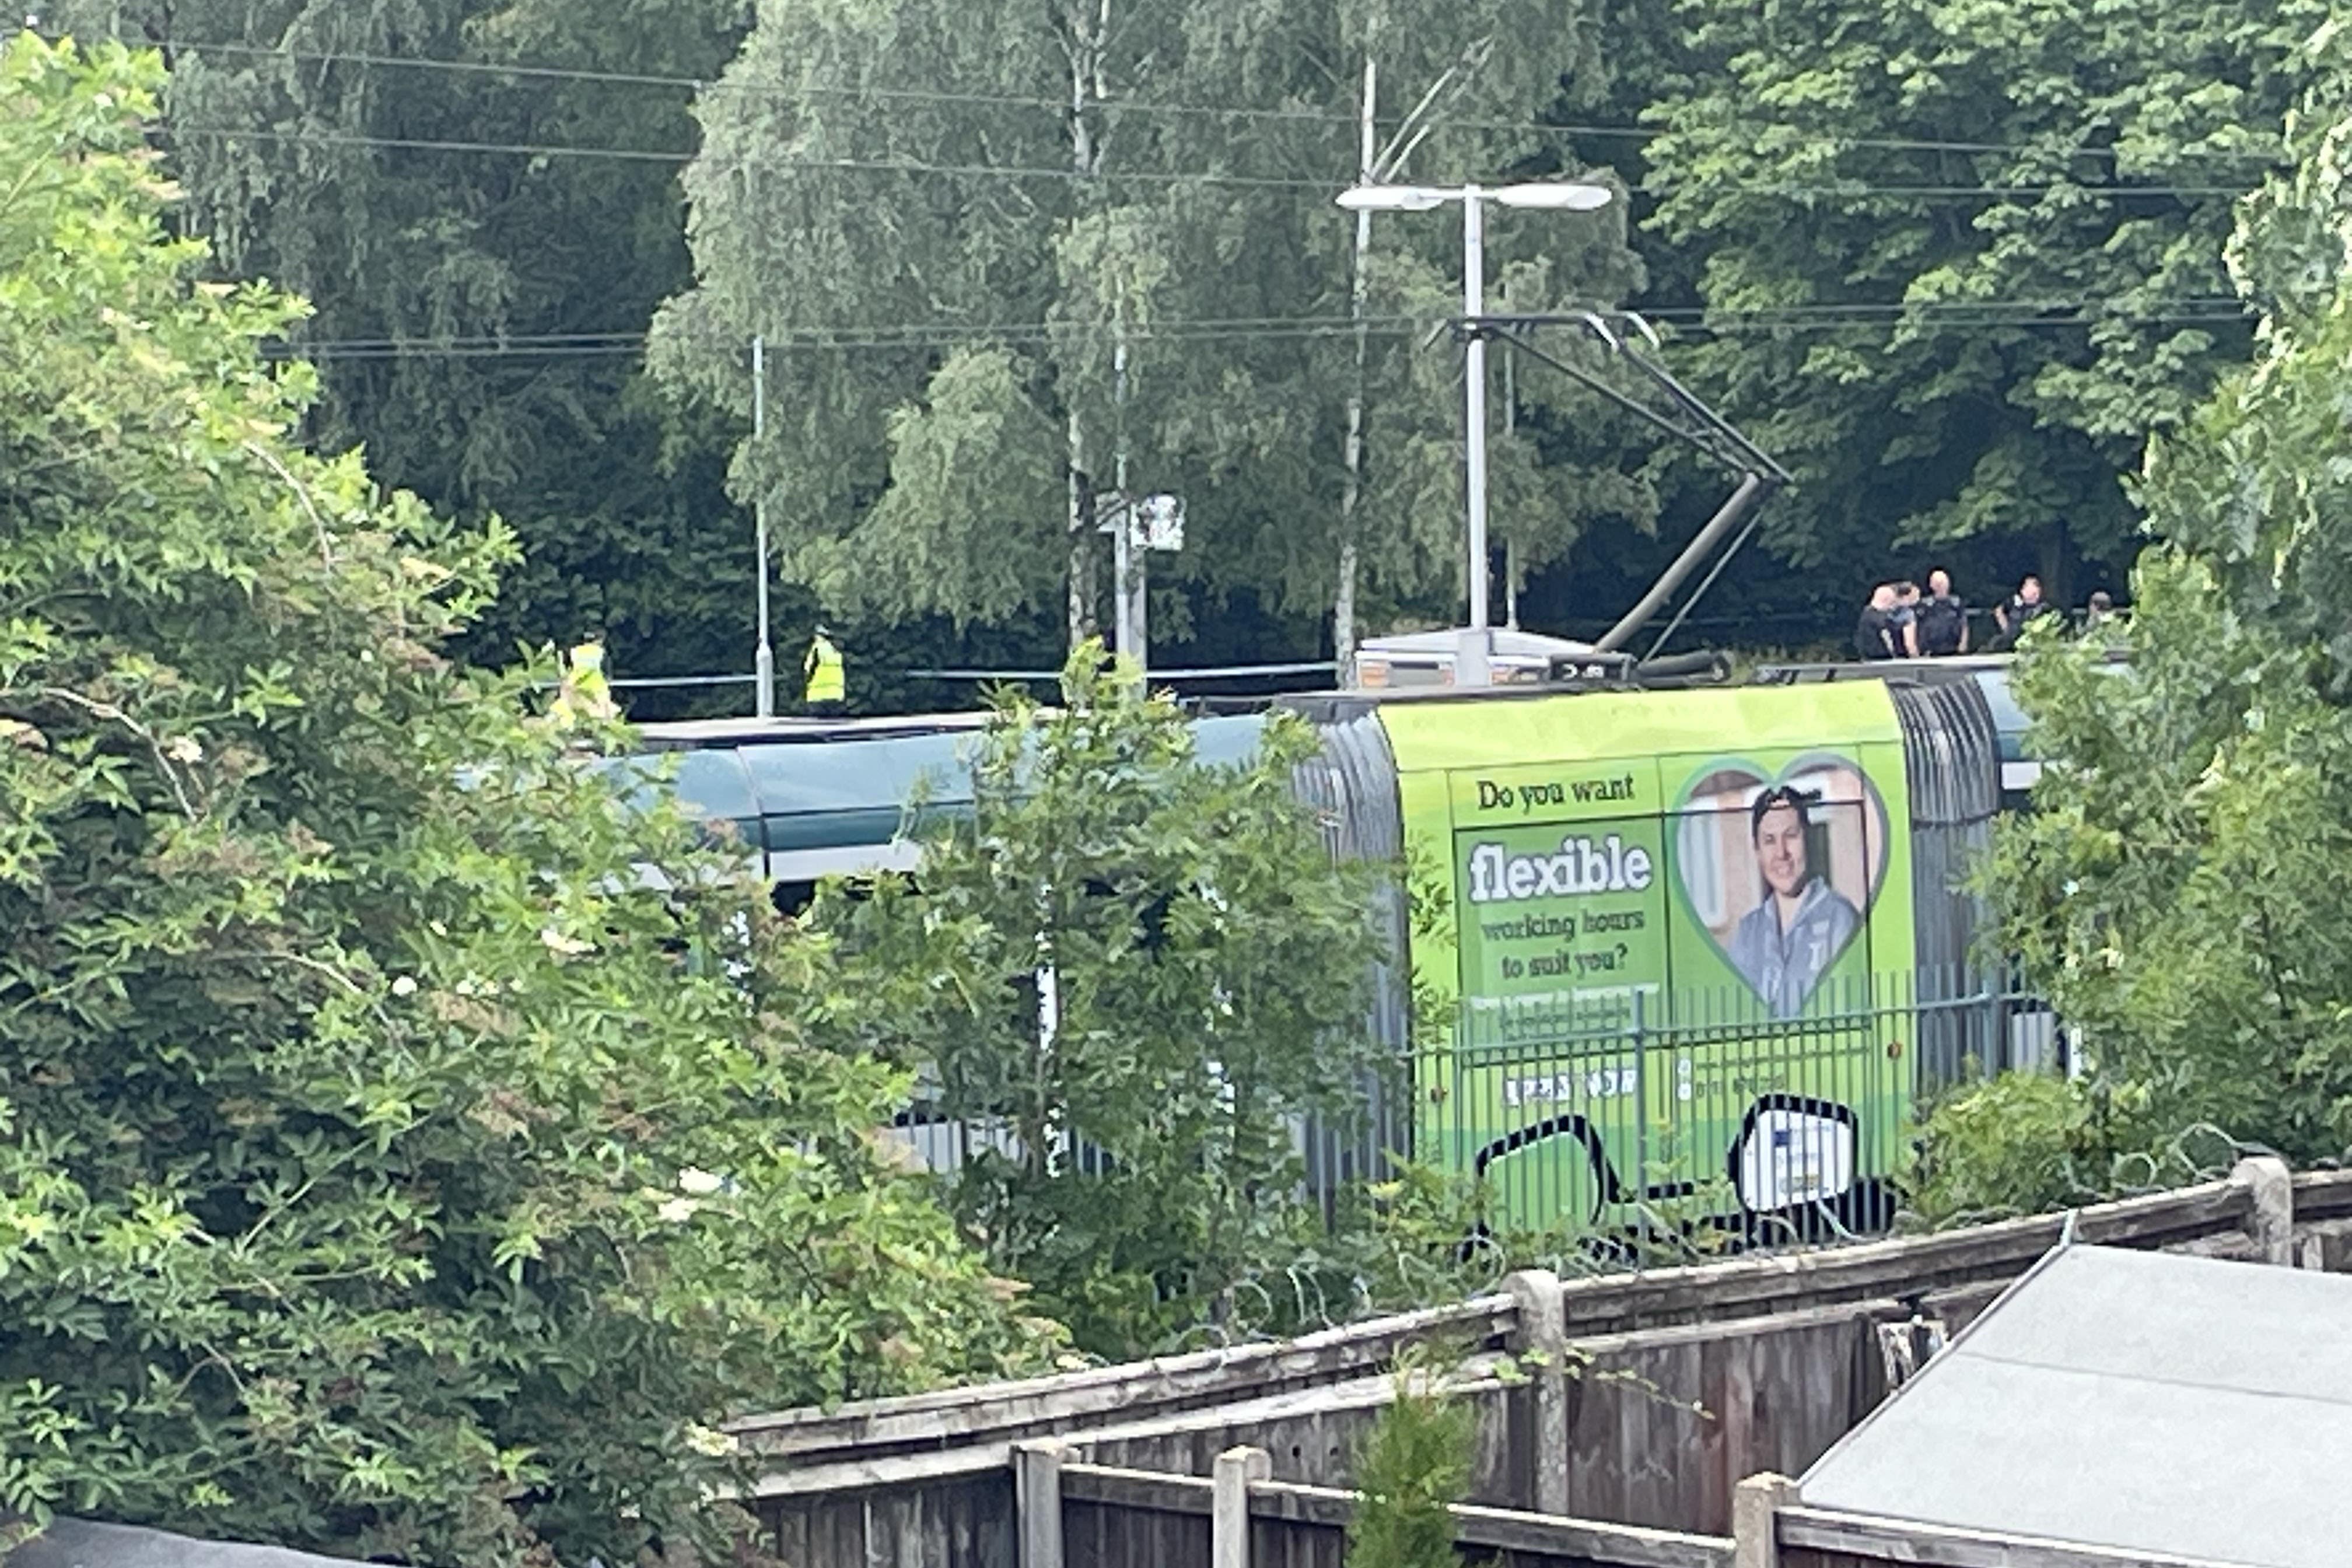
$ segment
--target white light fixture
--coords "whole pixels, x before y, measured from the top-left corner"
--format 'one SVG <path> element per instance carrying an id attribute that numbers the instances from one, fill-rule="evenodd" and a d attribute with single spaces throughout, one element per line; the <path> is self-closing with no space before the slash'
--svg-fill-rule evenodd
<path id="1" fill-rule="evenodd" d="M 1352 187 L 1337 197 L 1339 206 L 1350 211 L 1425 211 L 1433 209 L 1450 199 L 1459 199 L 1460 192 L 1425 187 L 1374 184 Z"/>
<path id="2" fill-rule="evenodd" d="M 1613 195 L 1606 186 L 1570 182 L 1545 182 L 1504 186 L 1484 193 L 1498 203 L 1508 207 L 1590 212 L 1609 205 Z"/>
<path id="3" fill-rule="evenodd" d="M 1484 687 L 1490 683 L 1492 644 L 1488 608 L 1488 563 L 1486 558 L 1486 342 L 1478 324 L 1485 319 L 1483 206 L 1487 200 L 1511 208 L 1591 212 L 1609 205 L 1614 195 L 1607 186 L 1571 181 L 1527 183 L 1494 188 L 1360 184 L 1339 194 L 1336 204 L 1349 212 L 1421 212 L 1456 201 L 1464 209 L 1464 321 L 1466 325 L 1465 454 L 1468 568 L 1468 626 L 1464 628 L 1454 677 L 1456 686 Z"/>

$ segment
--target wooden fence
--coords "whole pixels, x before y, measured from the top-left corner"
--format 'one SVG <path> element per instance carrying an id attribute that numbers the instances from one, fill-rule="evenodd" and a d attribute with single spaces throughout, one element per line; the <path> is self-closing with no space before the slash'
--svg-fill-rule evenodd
<path id="1" fill-rule="evenodd" d="M 1056 1444 L 1025 1445 L 1019 1458 L 1024 1527 L 1021 1568 L 1343 1568 L 1346 1527 L 1360 1500 L 1352 1491 L 1271 1480 L 1265 1451 L 1242 1447 L 1219 1456 L 1210 1478 L 1184 1476 L 1064 1461 Z M 1731 1541 L 1474 1506 L 1453 1508 L 1457 1544 L 1466 1560 L 1505 1568 L 1731 1568 Z"/>
<path id="2" fill-rule="evenodd" d="M 1954 1331 L 2058 1239 L 2067 1218 L 2048 1216 L 1792 1255 L 1563 1283 L 1543 1274 L 1516 1275 L 1504 1293 L 1271 1345 L 1251 1345 L 1023 1382 L 753 1418 L 730 1428 L 761 1469 L 749 1499 L 792 1568 L 857 1568 L 873 1562 L 1017 1568 L 1020 1520 L 1012 1471 L 1016 1444 L 1053 1437 L 1073 1465 L 1201 1479 L 1220 1453 L 1248 1445 L 1268 1454 L 1268 1485 L 1345 1489 L 1358 1442 L 1391 1396 L 1390 1367 L 1405 1346 L 1435 1342 L 1467 1352 L 1462 1392 L 1482 1413 L 1472 1503 L 1486 1508 L 1721 1537 L 1731 1530 L 1738 1483 L 1759 1472 L 1799 1473 L 1883 1399 L 1902 1362 L 1890 1347 L 1916 1320 Z M 2275 1162 L 2249 1162 L 2227 1181 L 2084 1209 L 2072 1217 L 2079 1239 L 2112 1245 L 2176 1247 L 2341 1268 L 2352 1248 L 2352 1171 L 2288 1178 Z M 1494 1375 L 1497 1356 L 1535 1351 L 1546 1370 L 1526 1379 Z"/>

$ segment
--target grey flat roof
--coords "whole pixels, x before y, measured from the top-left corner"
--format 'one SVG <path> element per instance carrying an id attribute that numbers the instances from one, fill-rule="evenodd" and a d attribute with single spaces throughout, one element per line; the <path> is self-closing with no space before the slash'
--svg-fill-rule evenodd
<path id="1" fill-rule="evenodd" d="M 2275 1267 L 2080 1245 L 2056 1251 L 1801 1478 L 1807 1507 L 2267 1568 L 2340 1568 L 2352 1554 L 2352 1279 Z"/>
<path id="2" fill-rule="evenodd" d="M 273 1547 L 207 1541 L 154 1530 L 58 1518 L 39 1535 L 5 1556 L 8 1568 L 351 1568 L 349 1561 Z"/>

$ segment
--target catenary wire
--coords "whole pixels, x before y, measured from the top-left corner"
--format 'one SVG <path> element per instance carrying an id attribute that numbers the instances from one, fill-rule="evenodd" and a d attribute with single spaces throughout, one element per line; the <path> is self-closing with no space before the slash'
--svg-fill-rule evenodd
<path id="1" fill-rule="evenodd" d="M 1344 181 L 1328 178 L 1115 170 L 1092 173 L 1057 166 L 940 163 L 911 159 L 818 159 L 760 158 L 719 161 L 723 167 L 863 172 L 1108 184 L 1144 184 L 1336 192 Z M 170 128 L 170 136 L 196 140 L 240 140 L 316 145 L 539 158 L 598 158 L 685 166 L 701 155 L 683 151 L 552 143 L 425 139 L 311 131 L 291 132 L 200 124 Z M 2095 200 L 2239 197 L 2251 193 L 2243 186 L 2087 185 L 2072 184 L 2035 185 L 1885 185 L 1837 180 L 1825 184 L 1763 184 L 1731 187 L 1737 195 L 1853 200 L 1958 200 L 2040 198 L 2060 195 Z M 1668 195 L 1673 186 L 1633 185 L 1627 188 L 1636 195 Z"/>
<path id="2" fill-rule="evenodd" d="M 1635 312 L 1656 323 L 1704 328 L 1729 321 L 1747 323 L 1821 318 L 1872 321 L 1896 316 L 2009 315 L 2061 310 L 2105 311 L 2116 320 L 2143 320 L 2148 312 L 2211 308 L 2229 315 L 2244 314 L 2244 302 L 2231 294 L 2088 299 L 2074 294 L 2006 299 L 1798 303 L 1755 307 L 1655 307 Z M 1167 335 L 1202 331 L 1244 336 L 1262 329 L 1351 329 L 1360 321 L 1374 327 L 1430 322 L 1431 314 L 1393 311 L 1358 317 L 1341 314 L 1169 319 L 1154 323 L 940 321 L 798 329 L 769 336 L 777 344 L 795 334 L 814 341 L 839 337 L 881 342 L 898 335 L 928 342 L 948 333 L 964 338 Z M 645 329 L 633 327 L 569 332 L 496 333 L 424 338 L 351 338 L 319 340 L 307 346 L 331 350 L 407 349 L 420 344 L 450 349 L 589 346 L 641 343 L 649 336 Z M 722 341 L 740 346 L 740 334 L 727 334 Z"/>
<path id="3" fill-rule="evenodd" d="M 1029 108 L 1066 113 L 1069 100 L 1048 97 L 866 85 L 799 84 L 790 88 L 678 75 L 564 67 L 522 62 L 465 61 L 376 52 L 290 48 L 241 42 L 165 39 L 151 40 L 152 47 L 260 58 L 279 58 L 321 63 L 347 63 L 380 68 L 407 68 L 485 76 L 788 98 L 793 92 L 895 101 Z M 1734 121 L 1709 128 L 1789 132 L 1849 147 L 1875 150 L 1977 153 L 2009 153 L 2074 158 L 2120 158 L 2121 149 L 2095 147 L 2053 148 L 2026 143 L 1904 138 L 1852 137 L 1767 121 Z M 1094 106 L 1113 113 L 1293 121 L 1353 128 L 1360 122 L 1356 113 L 1324 110 L 1214 105 L 1114 98 Z M 1674 128 L 1616 126 L 1514 120 L 1447 119 L 1439 130 L 1521 132 L 1646 141 L 1678 133 Z M 2172 157 L 2242 163 L 2276 163 L 2279 153 L 2179 148 Z"/>
<path id="4" fill-rule="evenodd" d="M 1709 337 L 1862 331 L 1880 335 L 2089 328 L 2110 323 L 2126 327 L 2218 326 L 2242 323 L 2252 319 L 2247 310 L 2216 310 L 2104 318 L 2022 316 L 1907 321 L 1883 317 L 1738 321 L 1694 325 Z M 348 348 L 295 343 L 271 352 L 274 358 L 355 362 L 413 360 L 552 360 L 630 357 L 643 353 L 647 343 L 642 340 L 595 343 L 456 346 L 425 341 L 404 345 Z M 972 340 L 971 334 L 940 334 L 929 337 L 895 336 L 863 339 L 845 335 L 769 341 L 770 353 L 858 352 L 951 347 Z M 1250 339 L 1322 339 L 1346 337 L 1359 329 L 1349 323 L 1291 330 L 1262 328 L 1171 334 L 1129 329 L 1129 341 L 1193 342 Z M 1425 320 L 1410 326 L 1370 324 L 1362 330 L 1384 339 L 1413 337 Z"/>

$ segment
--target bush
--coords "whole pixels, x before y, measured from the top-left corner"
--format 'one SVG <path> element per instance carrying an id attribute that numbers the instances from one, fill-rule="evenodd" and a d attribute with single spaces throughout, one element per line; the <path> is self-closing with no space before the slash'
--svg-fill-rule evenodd
<path id="1" fill-rule="evenodd" d="M 2038 1073 L 2012 1072 L 1957 1090 L 1936 1105 L 1925 1120 L 1901 1184 L 1909 1215 L 1935 1226 L 2044 1212 L 2208 1180 L 2225 1173 L 2246 1147 L 2208 1123 L 2170 1130 L 2151 1120 L 2148 1096 L 2133 1087 L 2105 1088 Z"/>
<path id="2" fill-rule="evenodd" d="M 2034 1213 L 2096 1197 L 2108 1158 L 2087 1097 L 2075 1083 L 2045 1074 L 2012 1072 L 1959 1089 L 1935 1105 L 1920 1129 L 1916 1151 L 1902 1182 L 1906 1205 L 1930 1225 Z"/>
<path id="3" fill-rule="evenodd" d="M 1398 1366 L 1394 1396 L 1368 1435 L 1357 1456 L 1354 1480 L 1360 1500 L 1347 1529 L 1347 1568 L 1458 1568 L 1454 1522 L 1450 1509 L 1467 1496 L 1477 1423 L 1475 1409 L 1450 1394 L 1436 1379 L 1429 1357 L 1408 1354 Z"/>
<path id="4" fill-rule="evenodd" d="M 317 382 L 307 366 L 264 361 L 302 310 L 271 290 L 194 283 L 203 246 L 170 237 L 145 128 L 163 74 L 152 56 L 55 48 L 26 35 L 0 58 L 0 1516 L 52 1510 L 447 1567 L 558 1556 L 623 1563 L 703 1528 L 710 1486 L 731 1477 L 716 1424 L 733 1413 L 1029 1365 L 1054 1342 L 1020 1320 L 921 1184 L 896 1171 L 873 1136 L 909 1090 L 909 1075 L 856 1054 L 814 1049 L 800 1030 L 833 981 L 814 944 L 774 931 L 763 887 L 734 877 L 673 811 L 635 812 L 584 763 L 625 737 L 590 720 L 526 719 L 530 679 L 454 669 L 438 650 L 478 613 L 512 552 L 499 530 L 467 535 L 375 486 L 355 457 L 321 460 L 294 439 Z"/>

